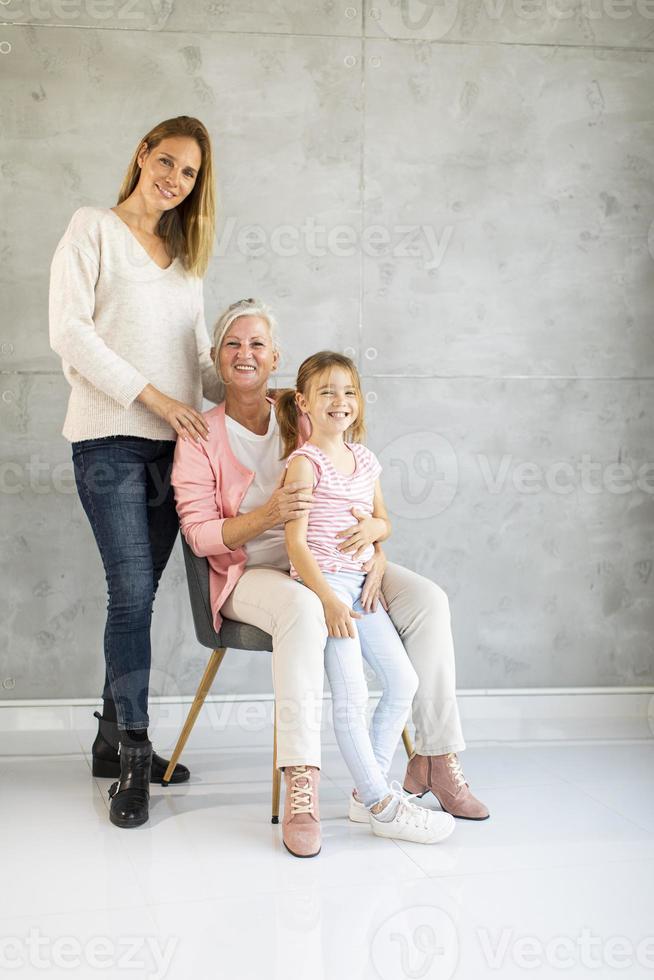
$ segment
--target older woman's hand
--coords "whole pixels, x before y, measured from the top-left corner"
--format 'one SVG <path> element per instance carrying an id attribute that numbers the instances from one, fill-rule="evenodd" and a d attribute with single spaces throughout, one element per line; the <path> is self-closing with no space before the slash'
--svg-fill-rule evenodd
<path id="1" fill-rule="evenodd" d="M 201 412 L 197 410 L 192 406 L 168 396 L 149 383 L 140 393 L 137 398 L 145 407 L 168 423 L 182 439 L 186 440 L 190 437 L 197 441 L 201 438 L 207 441 L 208 427 L 206 421 Z"/>
<path id="2" fill-rule="evenodd" d="M 365 612 L 376 612 L 378 600 L 384 609 L 389 610 L 381 588 L 384 573 L 387 563 L 386 555 L 381 548 L 376 548 L 373 557 L 363 565 L 363 570 L 366 574 L 360 598 L 361 605 Z"/>
<path id="3" fill-rule="evenodd" d="M 269 527 L 274 527 L 299 518 L 307 514 L 313 505 L 313 498 L 312 487 L 310 483 L 291 482 L 285 486 L 278 487 L 273 493 L 265 505 L 266 522 Z"/>

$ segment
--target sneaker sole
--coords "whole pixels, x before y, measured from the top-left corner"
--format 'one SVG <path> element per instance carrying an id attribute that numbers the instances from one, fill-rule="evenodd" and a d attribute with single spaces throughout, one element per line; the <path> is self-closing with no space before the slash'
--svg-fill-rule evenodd
<path id="1" fill-rule="evenodd" d="M 427 840 L 416 840 L 409 837 L 400 836 L 395 834 L 387 834 L 378 832 L 371 820 L 371 828 L 374 835 L 381 838 L 397 840 L 409 843 L 424 844 L 430 845 L 439 843 L 447 839 L 454 831 L 454 826 L 449 827 L 446 832 L 438 835 Z"/>

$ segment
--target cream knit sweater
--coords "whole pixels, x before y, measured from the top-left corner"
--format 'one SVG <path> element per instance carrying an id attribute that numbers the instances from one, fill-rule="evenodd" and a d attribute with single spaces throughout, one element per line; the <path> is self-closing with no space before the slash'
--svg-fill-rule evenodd
<path id="1" fill-rule="evenodd" d="M 62 357 L 63 369 L 71 388 L 63 434 L 70 442 L 115 435 L 132 435 L 157 440 L 176 439 L 175 430 L 135 399 L 148 383 L 172 397 L 201 409 L 203 396 L 216 403 L 224 398 L 224 388 L 216 376 L 210 356 L 210 345 L 204 315 L 202 280 L 187 273 L 178 258 L 164 271 L 150 258 L 126 224 L 109 208 L 83 207 L 76 211 L 56 250 L 51 266 L 49 311 L 51 347 Z"/>

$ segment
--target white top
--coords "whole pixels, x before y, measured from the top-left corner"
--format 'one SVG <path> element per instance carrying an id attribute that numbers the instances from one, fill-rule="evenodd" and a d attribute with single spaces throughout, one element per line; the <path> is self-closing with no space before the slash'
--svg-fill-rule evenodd
<path id="1" fill-rule="evenodd" d="M 284 468 L 283 446 L 275 413 L 271 408 L 268 429 L 264 436 L 254 433 L 226 414 L 225 423 L 230 447 L 236 459 L 255 474 L 239 508 L 239 514 L 248 513 L 267 502 L 278 484 Z M 246 566 L 269 566 L 289 571 L 290 565 L 286 548 L 284 526 L 280 525 L 265 531 L 246 544 Z"/>
<path id="2" fill-rule="evenodd" d="M 64 374 L 72 388 L 63 433 L 70 442 L 113 435 L 128 435 L 160 440 L 175 440 L 175 430 L 135 399 L 148 382 L 168 395 L 201 410 L 203 396 L 218 403 L 225 395 L 212 363 L 204 313 L 202 280 L 188 273 L 179 258 L 164 270 L 153 261 L 122 219 L 109 208 L 83 207 L 75 212 L 57 248 L 51 266 L 49 315 L 51 347 L 62 357 Z"/>

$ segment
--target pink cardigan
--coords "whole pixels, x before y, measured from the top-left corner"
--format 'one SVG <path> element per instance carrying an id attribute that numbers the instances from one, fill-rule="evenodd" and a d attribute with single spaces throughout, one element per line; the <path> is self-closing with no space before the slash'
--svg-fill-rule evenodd
<path id="1" fill-rule="evenodd" d="M 231 451 L 225 423 L 225 404 L 221 404 L 203 414 L 209 429 L 207 440 L 177 439 L 171 478 L 182 532 L 188 544 L 196 555 L 207 558 L 210 566 L 210 596 L 214 627 L 218 632 L 222 621 L 220 610 L 246 567 L 246 551 L 244 547 L 231 550 L 224 544 L 222 529 L 226 519 L 237 515 L 243 499 L 254 477 L 254 473 L 241 464 Z M 309 437 L 310 423 L 305 419 L 300 444 Z"/>

